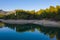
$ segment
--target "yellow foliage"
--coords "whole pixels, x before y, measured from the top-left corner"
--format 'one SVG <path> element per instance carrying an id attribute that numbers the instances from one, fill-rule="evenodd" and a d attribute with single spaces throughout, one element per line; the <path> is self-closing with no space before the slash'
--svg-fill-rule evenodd
<path id="1" fill-rule="evenodd" d="M 43 13 L 45 11 L 41 9 L 42 10 L 40 10 L 36 13 L 39 15 Z"/>
<path id="2" fill-rule="evenodd" d="M 44 10 L 48 13 L 49 13 L 49 9 Z"/>
<path id="3" fill-rule="evenodd" d="M 29 12 L 32 14 L 35 14 L 35 10 L 33 10 Z"/>
<path id="4" fill-rule="evenodd" d="M 55 7 L 51 6 L 50 5 L 49 11 L 51 12 L 55 12 Z"/>
<path id="5" fill-rule="evenodd" d="M 56 9 L 60 9 L 60 5 L 59 7 L 57 4 Z"/>
<path id="6" fill-rule="evenodd" d="M 3 17 L 5 15 L 1 13 L 0 12 L 0 17 Z"/>

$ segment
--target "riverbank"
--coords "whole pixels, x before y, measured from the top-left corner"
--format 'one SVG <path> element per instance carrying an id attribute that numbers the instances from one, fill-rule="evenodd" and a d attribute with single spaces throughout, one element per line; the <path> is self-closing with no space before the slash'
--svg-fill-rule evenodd
<path id="1" fill-rule="evenodd" d="M 26 24 L 30 23 L 35 24 L 46 26 L 50 26 L 53 27 L 51 26 L 56 27 L 60 27 L 60 21 L 56 22 L 56 21 L 44 20 L 6 20 L 0 19 L 0 21 L 5 22 L 3 23 L 15 24 Z"/>

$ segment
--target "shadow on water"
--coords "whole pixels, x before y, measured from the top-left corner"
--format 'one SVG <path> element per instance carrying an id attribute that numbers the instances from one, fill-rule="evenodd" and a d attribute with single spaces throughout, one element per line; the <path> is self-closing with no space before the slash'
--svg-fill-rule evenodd
<path id="1" fill-rule="evenodd" d="M 60 40 L 60 28 L 54 27 L 45 27 L 40 25 L 32 24 L 22 24 L 24 25 L 16 24 L 5 24 L 5 27 L 7 27 L 11 29 L 16 30 L 16 32 L 24 32 L 29 31 L 34 32 L 36 28 L 39 32 L 45 33 L 43 34 L 48 35 L 49 35 L 50 38 L 54 38 L 52 37 L 56 36 L 56 39 L 59 40 Z"/>

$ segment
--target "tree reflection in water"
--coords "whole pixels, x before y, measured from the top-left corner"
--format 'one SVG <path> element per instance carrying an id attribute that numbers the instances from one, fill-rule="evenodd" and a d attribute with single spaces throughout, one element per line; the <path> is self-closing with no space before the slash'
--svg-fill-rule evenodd
<path id="1" fill-rule="evenodd" d="M 15 32 L 22 32 L 29 31 L 34 32 L 35 30 L 36 29 L 41 32 L 45 34 L 45 35 L 49 35 L 51 39 L 52 38 L 55 36 L 56 36 L 57 40 L 60 40 L 60 28 L 54 27 L 45 27 L 40 25 L 32 24 L 26 24 L 22 25 L 18 24 L 5 24 L 6 25 L 4 26 L 12 29 L 17 31 Z"/>

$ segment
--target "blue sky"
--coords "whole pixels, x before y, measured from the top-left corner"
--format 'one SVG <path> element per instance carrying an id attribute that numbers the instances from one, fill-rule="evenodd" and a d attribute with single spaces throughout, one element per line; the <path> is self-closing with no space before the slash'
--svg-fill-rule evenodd
<path id="1" fill-rule="evenodd" d="M 36 10 L 48 8 L 51 4 L 53 6 L 60 5 L 60 0 L 0 0 L 0 9 L 7 10 L 13 10 L 18 9 L 31 10 Z"/>

